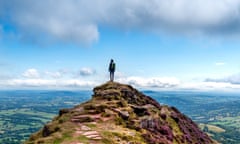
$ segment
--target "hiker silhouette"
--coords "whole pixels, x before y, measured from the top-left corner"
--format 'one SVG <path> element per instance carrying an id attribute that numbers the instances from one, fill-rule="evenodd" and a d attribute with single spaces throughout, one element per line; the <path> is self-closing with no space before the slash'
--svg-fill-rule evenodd
<path id="1" fill-rule="evenodd" d="M 116 64 L 115 64 L 113 59 L 111 59 L 109 66 L 110 77 L 110 81 L 113 81 L 114 79 L 114 75 Z"/>

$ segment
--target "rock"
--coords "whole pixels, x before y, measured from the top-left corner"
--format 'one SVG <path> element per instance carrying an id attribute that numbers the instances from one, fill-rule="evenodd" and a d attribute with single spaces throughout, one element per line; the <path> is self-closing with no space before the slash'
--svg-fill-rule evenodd
<path id="1" fill-rule="evenodd" d="M 167 116 L 166 114 L 162 114 L 161 112 L 160 117 L 164 120 L 166 120 Z"/>
<path id="2" fill-rule="evenodd" d="M 142 106 L 133 106 L 135 105 L 131 106 L 133 109 L 135 114 L 141 117 L 142 116 L 150 115 L 150 114 L 146 108 Z"/>
<path id="3" fill-rule="evenodd" d="M 113 111 L 117 112 L 121 118 L 125 119 L 123 120 L 128 120 L 129 116 L 129 115 L 128 111 L 122 111 L 117 109 L 113 109 Z"/>
<path id="4" fill-rule="evenodd" d="M 74 144 L 83 143 L 103 144 L 106 143 L 119 144 L 117 143 L 128 144 L 174 144 L 172 143 L 180 144 L 184 143 L 189 144 L 217 144 L 208 135 L 201 131 L 193 121 L 174 107 L 163 106 L 153 99 L 136 90 L 131 86 L 113 82 L 109 82 L 93 89 L 94 93 L 91 100 L 70 109 L 63 109 L 59 111 L 59 116 L 55 118 L 49 123 L 44 126 L 40 131 L 32 135 L 30 139 L 24 143 L 26 144 L 39 143 L 53 143 L 60 140 L 62 144 L 70 143 Z"/>
<path id="5" fill-rule="evenodd" d="M 179 118 L 178 114 L 174 113 L 172 113 L 171 116 L 172 120 L 173 118 L 177 124 L 179 122 Z"/>
<path id="6" fill-rule="evenodd" d="M 92 129 L 84 125 L 81 125 L 81 130 L 86 131 L 88 131 Z"/>
<path id="7" fill-rule="evenodd" d="M 45 137 L 49 136 L 51 133 L 51 131 L 50 131 L 48 126 L 46 125 L 45 125 L 42 132 L 42 136 Z"/>
<path id="8" fill-rule="evenodd" d="M 93 119 L 89 116 L 81 116 L 83 117 L 72 118 L 71 120 L 72 122 L 81 123 L 88 122 L 92 122 L 95 120 Z"/>
<path id="9" fill-rule="evenodd" d="M 61 116 L 66 113 L 70 112 L 70 109 L 61 109 L 59 112 L 59 116 Z"/>

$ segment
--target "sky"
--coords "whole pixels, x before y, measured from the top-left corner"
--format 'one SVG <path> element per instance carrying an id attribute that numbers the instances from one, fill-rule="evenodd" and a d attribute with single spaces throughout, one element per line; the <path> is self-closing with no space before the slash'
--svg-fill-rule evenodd
<path id="1" fill-rule="evenodd" d="M 0 0 L 0 89 L 54 89 L 58 90 L 65 89 L 90 89 L 109 80 L 108 65 L 112 58 L 116 64 L 115 81 L 132 85 L 141 89 L 166 90 L 190 90 L 213 91 L 239 91 L 240 85 L 240 1 L 236 0 L 133 0 L 67 0 L 43 0 L 39 1 L 25 0 Z"/>

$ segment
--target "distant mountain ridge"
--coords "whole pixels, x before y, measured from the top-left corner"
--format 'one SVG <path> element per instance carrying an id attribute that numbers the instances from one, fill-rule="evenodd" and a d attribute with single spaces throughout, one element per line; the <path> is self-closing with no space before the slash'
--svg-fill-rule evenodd
<path id="1" fill-rule="evenodd" d="M 120 144 L 118 143 L 127 144 L 174 144 L 172 143 L 181 144 L 215 144 L 216 142 L 198 128 L 198 126 L 189 118 L 173 107 L 163 106 L 150 97 L 138 91 L 131 86 L 114 82 L 108 82 L 93 89 L 94 93 L 91 100 L 76 106 L 70 109 L 63 109 L 59 111 L 59 115 L 53 119 L 50 123 L 46 124 L 41 130 L 31 136 L 25 143 L 28 144 L 42 143 L 81 144 Z"/>

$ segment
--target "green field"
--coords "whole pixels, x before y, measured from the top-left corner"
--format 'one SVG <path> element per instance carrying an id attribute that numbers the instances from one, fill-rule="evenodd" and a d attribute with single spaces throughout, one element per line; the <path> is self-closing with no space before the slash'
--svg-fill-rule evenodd
<path id="1" fill-rule="evenodd" d="M 37 128 L 41 128 L 43 124 L 51 120 L 55 115 L 50 113 L 34 111 L 30 109 L 22 108 L 23 109 L 18 109 L 2 110 L 0 113 L 1 117 L 0 122 L 0 134 L 5 134 L 10 131 L 14 132 L 15 130 L 16 134 L 15 135 L 10 134 L 4 137 L 4 139 L 0 139 L 0 143 L 6 143 L 6 141 L 11 141 L 11 143 L 15 143 L 13 142 L 19 143 L 19 138 L 24 139 L 26 139 L 33 131 L 34 133 L 33 128 L 35 129 Z M 30 119 L 25 119 L 28 118 Z"/>
<path id="2" fill-rule="evenodd" d="M 90 91 L 77 92 L 61 91 L 17 91 L 1 92 L 0 90 L 0 144 L 19 144 L 29 137 L 29 135 L 39 130 L 44 124 L 52 119 L 56 114 L 57 116 L 59 110 L 63 108 L 69 108 L 74 106 L 87 100 L 92 96 Z M 190 118 L 197 123 L 202 124 L 202 129 L 215 139 L 224 144 L 240 144 L 240 95 L 226 95 L 213 93 L 185 92 L 155 92 L 149 91 L 144 94 L 146 94 L 157 100 L 160 104 L 164 104 L 175 107 Z"/>
<path id="3" fill-rule="evenodd" d="M 238 117 L 226 117 L 218 119 L 218 121 L 214 122 L 211 123 L 211 124 L 223 126 L 235 127 L 237 131 L 238 129 L 240 132 L 240 116 L 236 116 Z"/>

